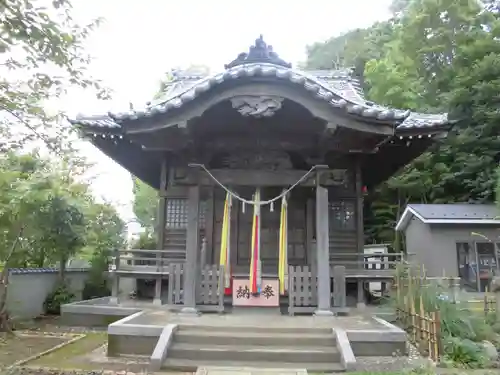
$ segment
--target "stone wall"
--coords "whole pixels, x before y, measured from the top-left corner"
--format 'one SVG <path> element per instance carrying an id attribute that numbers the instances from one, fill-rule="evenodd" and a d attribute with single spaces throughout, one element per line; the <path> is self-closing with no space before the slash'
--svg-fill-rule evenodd
<path id="1" fill-rule="evenodd" d="M 56 286 L 58 278 L 58 269 L 54 268 L 29 268 L 25 269 L 10 269 L 7 303 L 7 308 L 13 318 L 33 318 L 43 314 L 43 304 L 47 296 Z M 85 282 L 88 277 L 88 269 L 84 268 L 74 269 L 67 269 L 67 279 L 70 289 L 78 301 L 82 299 L 82 292 Z"/>

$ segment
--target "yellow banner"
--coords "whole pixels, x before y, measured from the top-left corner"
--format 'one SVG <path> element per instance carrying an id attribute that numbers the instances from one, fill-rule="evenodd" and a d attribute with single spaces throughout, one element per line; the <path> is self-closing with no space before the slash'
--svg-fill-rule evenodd
<path id="1" fill-rule="evenodd" d="M 288 245 L 287 230 L 287 203 L 285 195 L 282 199 L 281 208 L 280 224 L 279 241 L 279 285 L 280 293 L 282 296 L 285 292 L 286 286 L 287 262 L 287 249 Z"/>

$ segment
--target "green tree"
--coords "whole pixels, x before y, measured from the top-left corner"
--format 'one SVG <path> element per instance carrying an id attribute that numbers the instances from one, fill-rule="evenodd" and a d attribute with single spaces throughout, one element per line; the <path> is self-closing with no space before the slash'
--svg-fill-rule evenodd
<path id="1" fill-rule="evenodd" d="M 4 73 L 0 79 L 0 108 L 3 112 L 0 124 L 0 134 L 3 150 L 22 147 L 28 141 L 42 139 L 51 150 L 58 150 L 71 148 L 67 138 L 71 127 L 61 125 L 63 117 L 61 113 L 49 113 L 45 107 L 46 101 L 64 94 L 69 87 L 76 86 L 95 89 L 99 97 L 106 97 L 107 93 L 96 81 L 91 79 L 87 73 L 89 58 L 84 49 L 84 42 L 93 29 L 99 25 L 99 19 L 86 25 L 80 25 L 73 19 L 71 3 L 67 0 L 56 0 L 49 2 L 37 0 L 5 0 L 0 3 L 0 66 Z"/>
<path id="2" fill-rule="evenodd" d="M 497 169 L 496 182 L 496 203 L 498 208 L 500 209 L 500 165 Z"/>
<path id="3" fill-rule="evenodd" d="M 497 2 L 491 1 L 486 7 L 475 1 L 435 0 L 404 0 L 393 2 L 394 18 L 385 24 L 392 30 L 387 33 L 384 46 L 372 42 L 375 49 L 365 66 L 364 75 L 368 98 L 381 104 L 420 111 L 446 111 L 459 122 L 448 138 L 420 157 L 376 190 L 371 198 L 374 215 L 367 215 L 367 228 L 372 240 L 386 240 L 388 232 L 383 229 L 393 224 L 397 219 L 402 207 L 409 202 L 435 203 L 442 202 L 493 201 L 496 184 L 495 173 L 498 164 L 500 124 L 497 110 L 500 85 L 500 54 L 498 42 L 499 31 Z M 355 44 L 361 57 L 368 49 L 364 43 Z M 374 27 L 365 30 L 368 35 Z"/>
<path id="4" fill-rule="evenodd" d="M 134 213 L 138 221 L 141 225 L 148 233 L 152 233 L 155 231 L 157 216 L 158 194 L 156 190 L 137 178 L 133 176 L 133 192 L 134 196 L 133 207 Z"/>
<path id="5" fill-rule="evenodd" d="M 364 66 L 368 60 L 381 58 L 385 53 L 385 45 L 392 40 L 394 31 L 392 21 L 387 21 L 374 24 L 372 27 L 365 29 L 357 29 L 344 33 L 339 36 L 331 38 L 324 42 L 317 42 L 306 47 L 307 59 L 305 63 L 300 65 L 305 69 L 324 69 L 347 68 L 354 67 L 360 72 L 364 72 Z"/>
<path id="6" fill-rule="evenodd" d="M 86 283 L 82 293 L 84 299 L 96 298 L 109 295 L 109 289 L 107 285 L 107 279 L 105 276 L 108 269 L 110 255 L 112 250 L 124 248 L 125 244 L 125 224 L 116 211 L 114 207 L 108 204 L 101 204 L 97 203 L 89 206 L 86 211 L 86 254 L 90 261 L 91 267 L 88 281 Z"/>

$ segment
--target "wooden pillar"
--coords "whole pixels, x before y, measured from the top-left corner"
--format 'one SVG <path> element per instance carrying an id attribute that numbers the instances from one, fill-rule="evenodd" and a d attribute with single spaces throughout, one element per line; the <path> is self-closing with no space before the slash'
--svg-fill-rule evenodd
<path id="1" fill-rule="evenodd" d="M 356 204 L 356 221 L 357 239 L 358 265 L 358 269 L 364 269 L 365 260 L 364 253 L 364 230 L 363 207 L 363 187 L 362 182 L 361 163 L 362 161 L 360 157 L 356 161 L 356 195 L 357 199 Z M 365 308 L 364 287 L 364 281 L 361 279 L 357 283 L 358 293 L 357 308 Z"/>
<path id="2" fill-rule="evenodd" d="M 366 306 L 365 302 L 364 289 L 365 282 L 364 279 L 361 278 L 357 280 L 357 292 L 358 296 L 357 301 L 357 308 L 360 309 L 364 309 Z"/>
<path id="3" fill-rule="evenodd" d="M 358 269 L 364 269 L 364 230 L 363 207 L 363 190 L 361 170 L 361 160 L 359 157 L 356 161 L 356 176 L 355 180 L 356 194 L 356 220 L 357 242 L 358 262 Z"/>
<path id="4" fill-rule="evenodd" d="M 215 205 L 214 207 L 215 199 L 214 194 L 215 196 L 214 188 L 210 187 L 208 190 L 207 203 L 207 207 L 205 215 L 205 225 L 206 253 L 205 260 L 207 264 L 215 264 L 214 255 L 214 243 L 213 239 L 214 233 L 214 217 Z"/>
<path id="5" fill-rule="evenodd" d="M 314 199 L 307 199 L 306 206 L 306 264 L 308 264 L 315 267 L 316 263 L 314 233 Z"/>
<path id="6" fill-rule="evenodd" d="M 166 209 L 166 194 L 168 175 L 167 159 L 164 156 L 162 163 L 160 178 L 160 188 L 158 192 L 158 200 L 157 223 L 156 233 L 157 235 L 157 249 L 162 250 L 165 243 L 165 231 Z M 162 305 L 162 298 L 161 300 L 162 293 L 163 261 L 161 252 L 156 254 L 157 264 L 157 269 L 159 273 L 156 278 L 155 293 L 153 304 L 158 305 Z"/>
<path id="7" fill-rule="evenodd" d="M 328 190 L 324 187 L 320 186 L 320 173 L 318 172 L 316 183 L 316 258 L 318 281 L 318 309 L 313 313 L 317 316 L 329 316 L 333 315 L 331 308 L 330 268 L 329 263 L 329 223 Z"/>
<path id="8" fill-rule="evenodd" d="M 346 276 L 345 278 L 346 270 L 346 266 L 337 265 L 333 267 L 334 290 L 333 295 L 333 301 L 334 307 L 339 308 L 345 308 L 347 304 L 346 303 Z"/>
<path id="9" fill-rule="evenodd" d="M 184 284 L 184 306 L 181 312 L 188 314 L 198 314 L 198 310 L 196 308 L 196 289 L 198 269 L 198 253 L 200 249 L 199 238 L 200 187 L 198 185 L 189 187 L 188 200 L 187 230 L 186 253 L 186 258 Z"/>
<path id="10" fill-rule="evenodd" d="M 110 302 L 112 304 L 119 304 L 119 292 L 120 278 L 118 274 L 117 274 L 120 264 L 120 253 L 119 249 L 115 249 L 114 251 L 113 258 L 113 262 L 111 267 L 112 275 L 113 275 L 112 282 L 112 286 Z"/>

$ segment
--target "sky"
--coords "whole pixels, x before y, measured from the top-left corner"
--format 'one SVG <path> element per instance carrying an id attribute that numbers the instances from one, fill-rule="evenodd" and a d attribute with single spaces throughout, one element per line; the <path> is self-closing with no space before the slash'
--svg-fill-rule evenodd
<path id="1" fill-rule="evenodd" d="M 231 61 L 241 52 L 247 52 L 249 47 L 261 33 L 282 59 L 296 64 L 305 60 L 305 46 L 314 42 L 322 41 L 352 29 L 368 26 L 375 22 L 388 18 L 391 0 L 314 0 L 302 1 L 266 0 L 238 1 L 219 0 L 140 0 L 73 0 L 75 17 L 82 23 L 100 16 L 106 20 L 92 35 L 87 42 L 87 50 L 93 58 L 89 68 L 91 74 L 113 90 L 113 102 L 98 102 L 91 93 L 73 89 L 61 102 L 62 109 L 70 115 L 105 113 L 109 110 L 127 109 L 130 102 L 140 107 L 149 101 L 157 90 L 160 79 L 172 68 L 199 64 L 208 65 L 213 73 L 223 69 L 223 65 Z M 96 195 L 114 204 L 126 221 L 133 221 L 132 202 L 132 184 L 129 173 L 86 142 L 80 148 L 95 166 L 92 170 L 92 187 Z M 137 230 L 132 223 L 130 230 Z"/>

